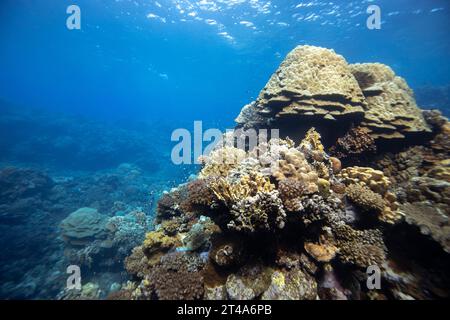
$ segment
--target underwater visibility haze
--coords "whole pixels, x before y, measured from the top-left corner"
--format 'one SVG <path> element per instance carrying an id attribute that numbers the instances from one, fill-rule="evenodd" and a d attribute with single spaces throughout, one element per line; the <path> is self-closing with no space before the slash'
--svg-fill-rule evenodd
<path id="1" fill-rule="evenodd" d="M 0 266 L 0 299 L 50 299 L 271 300 L 448 299 L 450 294 L 450 123 L 450 3 L 445 0 L 110 0 L 1 0 L 0 9 L 0 237 L 2 262 Z M 206 148 L 214 137 L 234 137 L 233 143 Z M 370 286 L 367 277 L 372 272 L 379 279 Z"/>

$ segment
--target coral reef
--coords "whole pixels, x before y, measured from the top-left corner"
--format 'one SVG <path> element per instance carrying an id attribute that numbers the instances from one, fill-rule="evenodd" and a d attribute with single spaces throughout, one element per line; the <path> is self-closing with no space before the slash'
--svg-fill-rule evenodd
<path id="1" fill-rule="evenodd" d="M 225 171 L 218 167 L 199 178 L 164 195 L 160 201 L 165 203 L 170 196 L 170 208 L 179 208 L 191 196 L 179 196 L 180 189 L 188 190 L 190 185 L 199 185 L 208 199 L 203 205 L 197 206 L 195 215 L 188 210 L 178 210 L 176 218 L 172 215 L 157 216 L 158 221 L 163 223 L 156 230 L 148 233 L 142 245 L 135 248 L 132 255 L 126 259 L 127 270 L 140 281 L 135 298 L 152 298 L 165 299 L 171 297 L 219 299 L 315 299 L 318 293 L 320 269 L 329 264 L 336 264 L 349 272 L 364 271 L 368 266 L 376 264 L 381 267 L 386 261 L 387 249 L 383 239 L 381 222 L 395 223 L 399 212 L 395 196 L 390 192 L 391 182 L 381 171 L 366 167 L 354 167 L 342 168 L 339 159 L 328 156 L 316 130 L 311 129 L 297 146 L 293 141 L 280 139 L 272 140 L 263 147 L 243 153 L 238 163 Z M 178 279 L 178 274 L 164 267 L 163 258 L 175 255 L 200 255 L 205 249 L 208 253 L 205 263 L 194 272 L 199 282 L 204 281 L 202 289 L 185 290 L 186 296 L 182 296 L 174 288 L 169 292 L 160 279 L 165 271 L 166 276 Z M 374 224 L 372 229 L 361 229 L 354 222 L 356 218 Z M 327 287 L 328 292 L 340 293 L 341 288 Z M 185 266 L 179 269 L 182 274 L 189 264 L 185 261 Z M 367 212 L 375 212 L 375 222 Z M 347 206 L 351 201 L 356 207 Z"/>
<path id="2" fill-rule="evenodd" d="M 380 64 L 349 64 L 332 50 L 302 45 L 293 50 L 270 79 L 255 101 L 244 107 L 237 119 L 238 127 L 246 129 L 280 128 L 281 135 L 252 147 L 250 143 L 240 146 L 240 136 L 233 136 L 233 144 L 217 145 L 208 155 L 200 157 L 201 169 L 185 183 L 175 187 L 167 182 L 162 193 L 155 191 L 150 196 L 159 196 L 159 202 L 154 204 L 148 196 L 151 190 L 161 190 L 161 185 L 145 176 L 144 170 L 136 165 L 146 153 L 135 149 L 145 147 L 140 138 L 126 150 L 135 153 L 136 159 L 109 171 L 77 177 L 55 176 L 33 169 L 7 168 L 0 170 L 0 234 L 3 242 L 8 243 L 8 229 L 24 235 L 4 251 L 5 264 L 1 266 L 5 279 L 0 288 L 1 296 L 36 297 L 55 296 L 60 299 L 188 299 L 257 299 L 308 300 L 317 299 L 415 299 L 447 298 L 450 279 L 446 273 L 450 265 L 450 128 L 448 120 L 435 110 L 420 111 L 408 85 L 387 66 Z M 83 286 L 80 291 L 43 286 L 42 273 L 53 283 L 63 283 L 66 275 L 64 268 L 70 262 L 83 268 Z M 105 167 L 112 165 L 120 145 L 132 140 L 127 133 L 113 135 L 107 129 L 103 143 L 108 150 L 95 150 L 109 160 Z M 375 291 L 367 288 L 367 269 L 376 266 L 381 270 L 382 288 Z M 64 130 L 58 145 L 65 150 L 73 150 L 72 136 Z M 40 264 L 23 275 L 21 266 L 31 256 Z M 33 242 L 46 244 L 46 249 L 20 249 Z M 90 152 L 81 148 L 79 154 L 68 153 L 75 160 L 82 156 L 90 157 Z M 50 239 L 42 234 L 60 235 Z M 30 293 L 15 296 L 18 291 Z M 49 270 L 44 270 L 47 265 L 55 266 Z M 42 141 L 55 143 L 44 137 Z M 33 257 L 44 256 L 41 261 Z"/>
<path id="3" fill-rule="evenodd" d="M 271 78 L 256 100 L 243 108 L 237 120 L 239 129 L 281 128 L 282 138 L 274 137 L 255 146 L 243 144 L 244 148 L 238 148 L 239 138 L 231 145 L 217 147 L 208 155 L 200 159 L 203 166 L 198 176 L 163 195 L 158 205 L 156 222 L 160 224 L 126 260 L 127 268 L 135 277 L 133 297 L 137 299 L 162 299 L 175 298 L 198 299 L 378 299 L 446 296 L 448 277 L 442 276 L 449 260 L 448 253 L 449 172 L 448 121 L 440 113 L 433 111 L 422 112 L 417 106 L 409 86 L 388 67 L 380 64 L 347 64 L 344 58 L 329 50 L 302 45 L 293 50 Z M 366 273 L 369 266 L 376 266 L 382 271 L 382 281 L 388 285 L 375 292 L 366 287 Z M 428 283 L 423 280 L 427 253 L 418 251 L 429 248 L 444 261 L 436 264 Z M 413 261 L 414 269 L 393 268 L 398 263 L 405 266 L 402 255 Z M 418 250 L 403 250 L 408 245 L 417 245 Z M 426 287 L 418 290 L 418 282 Z"/>

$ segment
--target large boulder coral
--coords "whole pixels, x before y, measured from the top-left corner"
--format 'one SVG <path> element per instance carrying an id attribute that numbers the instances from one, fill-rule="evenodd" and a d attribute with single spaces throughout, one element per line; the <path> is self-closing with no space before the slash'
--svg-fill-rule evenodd
<path id="1" fill-rule="evenodd" d="M 375 140 L 377 146 L 382 147 L 388 141 L 402 141 L 415 142 L 410 138 L 429 138 L 431 131 L 415 101 L 412 90 L 408 86 L 405 80 L 397 76 L 390 67 L 379 63 L 348 64 L 343 57 L 328 49 L 310 46 L 298 46 L 289 53 L 278 69 L 272 76 L 255 101 L 245 106 L 236 120 L 238 127 L 248 128 L 279 128 L 283 136 L 297 137 L 305 132 L 310 126 L 316 126 L 324 136 L 327 145 L 333 144 L 355 124 L 366 130 L 371 139 Z M 355 146 L 349 146 L 351 152 Z"/>
<path id="2" fill-rule="evenodd" d="M 72 213 L 60 223 L 61 235 L 64 241 L 73 246 L 83 246 L 95 240 L 106 238 L 106 229 L 105 229 L 108 217 L 106 215 L 100 214 L 96 209 L 84 207 L 86 208 L 81 208 Z"/>
<path id="3" fill-rule="evenodd" d="M 319 124 L 330 123 L 341 120 L 345 121 L 362 119 L 365 105 L 363 94 L 347 63 L 343 57 L 328 49 L 310 46 L 298 46 L 288 54 L 286 58 L 258 96 L 257 100 L 244 107 L 236 122 L 245 128 L 271 126 L 271 123 L 280 120 L 288 120 L 294 122 L 298 125 L 314 121 Z"/>
<path id="4" fill-rule="evenodd" d="M 378 63 L 350 64 L 351 71 L 357 80 L 365 96 L 367 105 L 361 126 L 367 128 L 371 136 L 375 139 L 403 139 L 405 136 L 420 133 L 426 133 L 431 131 L 415 101 L 412 90 L 409 87 L 404 79 L 395 75 L 394 71 L 388 66 Z"/>

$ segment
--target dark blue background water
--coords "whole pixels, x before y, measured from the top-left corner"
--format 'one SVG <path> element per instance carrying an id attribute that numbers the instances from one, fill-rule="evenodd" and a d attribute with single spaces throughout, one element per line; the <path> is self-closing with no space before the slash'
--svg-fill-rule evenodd
<path id="1" fill-rule="evenodd" d="M 380 62 L 388 64 L 414 88 L 426 85 L 439 86 L 450 84 L 450 18 L 450 3 L 445 0 L 321 1 L 283 1 L 205 0 L 201 1 L 143 0 L 122 1 L 78 0 L 43 0 L 39 1 L 15 0 L 2 0 L 0 6 L 0 97 L 16 104 L 87 115 L 103 119 L 131 118 L 143 120 L 158 119 L 172 121 L 177 119 L 209 121 L 213 124 L 230 126 L 242 106 L 253 99 L 288 52 L 298 44 L 309 44 L 332 48 L 352 62 Z M 381 6 L 383 24 L 381 30 L 370 31 L 366 28 L 367 8 L 371 3 Z M 70 31 L 66 27 L 66 9 L 72 3 L 81 7 L 82 29 Z"/>

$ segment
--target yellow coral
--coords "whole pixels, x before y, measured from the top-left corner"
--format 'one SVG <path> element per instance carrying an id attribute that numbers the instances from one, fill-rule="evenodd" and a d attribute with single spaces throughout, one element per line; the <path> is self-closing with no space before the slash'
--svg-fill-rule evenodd
<path id="1" fill-rule="evenodd" d="M 309 243 L 305 243 L 304 246 L 305 249 L 308 254 L 313 257 L 316 261 L 321 262 L 330 262 L 335 257 L 338 250 L 339 249 L 335 246 L 331 244 L 321 244 Z"/>
<path id="2" fill-rule="evenodd" d="M 306 134 L 304 139 L 302 140 L 300 144 L 300 148 L 306 148 L 310 150 L 315 151 L 324 152 L 324 147 L 321 142 L 321 135 L 316 131 L 314 127 L 308 130 Z"/>
<path id="3" fill-rule="evenodd" d="M 346 185 L 355 184 L 360 184 L 369 188 L 374 192 L 384 195 L 387 191 L 391 184 L 389 178 L 385 176 L 383 172 L 369 167 L 360 167 L 357 166 L 353 167 L 349 167 L 342 170 L 340 174 L 340 177 Z"/>
<path id="4" fill-rule="evenodd" d="M 200 179 L 201 178 L 212 176 L 226 177 L 231 170 L 237 167 L 240 163 L 246 156 L 246 152 L 242 149 L 231 147 L 224 147 L 212 151 L 208 156 L 202 157 L 201 156 L 200 160 L 204 166 L 199 175 Z"/>
<path id="5" fill-rule="evenodd" d="M 283 273 L 281 272 L 275 271 L 272 275 L 272 283 L 276 285 L 278 287 L 283 288 L 285 285 L 285 277 Z"/>
<path id="6" fill-rule="evenodd" d="M 233 203 L 235 203 L 248 197 L 256 195 L 259 192 L 269 192 L 275 189 L 275 187 L 268 178 L 257 172 L 253 172 L 243 176 L 235 182 L 231 182 L 224 178 L 220 178 L 215 181 L 211 182 L 211 189 L 218 199 L 222 201 L 231 207 Z"/>
<path id="7" fill-rule="evenodd" d="M 388 223 L 393 224 L 400 220 L 403 216 L 403 213 L 399 210 L 399 206 L 396 198 L 394 194 L 388 192 L 391 182 L 388 177 L 385 176 L 383 172 L 369 167 L 356 167 L 350 167 L 343 169 L 339 175 L 343 182 L 348 186 L 355 184 L 365 187 L 378 194 L 384 199 L 385 205 L 378 216 L 379 220 Z"/>
<path id="8" fill-rule="evenodd" d="M 176 246 L 181 245 L 181 243 L 177 237 L 172 237 L 165 235 L 163 231 L 153 231 L 146 234 L 146 237 L 143 243 L 143 250 L 148 256 L 158 251 L 166 251 Z"/>

